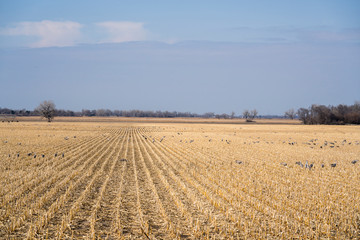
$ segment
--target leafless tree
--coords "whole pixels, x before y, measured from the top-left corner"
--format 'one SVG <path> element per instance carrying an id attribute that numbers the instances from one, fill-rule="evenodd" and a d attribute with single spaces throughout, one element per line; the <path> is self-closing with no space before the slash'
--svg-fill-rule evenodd
<path id="1" fill-rule="evenodd" d="M 285 112 L 285 117 L 292 119 L 294 119 L 296 116 L 296 112 L 293 108 L 288 110 Z"/>
<path id="2" fill-rule="evenodd" d="M 51 122 L 53 119 L 54 118 L 56 109 L 55 108 L 55 103 L 54 105 L 53 101 L 42 101 L 39 106 L 34 110 L 39 113 L 45 118 L 49 121 L 47 122 Z"/>
<path id="3" fill-rule="evenodd" d="M 252 119 L 256 118 L 258 113 L 256 109 L 252 109 L 254 110 L 250 111 L 250 118 Z"/>
<path id="4" fill-rule="evenodd" d="M 305 124 L 310 124 L 311 122 L 311 117 L 310 110 L 305 108 L 300 108 L 297 113 L 300 120 Z"/>
<path id="5" fill-rule="evenodd" d="M 248 118 L 250 118 L 250 114 L 249 110 L 245 109 L 247 110 L 244 110 L 242 116 L 243 114 L 243 119 L 244 117 L 247 121 Z"/>
<path id="6" fill-rule="evenodd" d="M 204 113 L 203 116 L 203 117 L 208 118 L 214 118 L 215 117 L 215 113 L 211 112 L 206 112 L 208 113 Z"/>

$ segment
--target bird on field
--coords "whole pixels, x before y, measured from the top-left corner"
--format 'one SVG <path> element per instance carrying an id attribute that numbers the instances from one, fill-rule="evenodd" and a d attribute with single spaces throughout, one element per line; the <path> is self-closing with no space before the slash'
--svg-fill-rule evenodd
<path id="1" fill-rule="evenodd" d="M 322 163 L 321 166 L 323 168 L 326 166 Z"/>
<path id="2" fill-rule="evenodd" d="M 243 162 L 238 160 L 234 161 L 238 164 L 242 164 Z"/>
<path id="3" fill-rule="evenodd" d="M 56 153 L 55 152 L 54 157 L 57 157 L 58 154 Z"/>
<path id="4" fill-rule="evenodd" d="M 64 157 L 64 153 L 62 153 L 62 157 Z"/>
<path id="5" fill-rule="evenodd" d="M 336 163 L 333 163 L 329 165 L 334 168 L 334 166 L 335 168 L 337 164 Z"/>
<path id="6" fill-rule="evenodd" d="M 33 158 L 36 158 L 36 154 L 35 154 Z"/>
<path id="7" fill-rule="evenodd" d="M 355 164 L 359 161 L 358 160 L 354 160 L 350 163 Z"/>
<path id="8" fill-rule="evenodd" d="M 307 162 L 306 160 L 305 167 L 305 168 L 309 168 L 308 160 Z"/>
<path id="9" fill-rule="evenodd" d="M 46 157 L 44 156 L 46 155 L 42 154 L 42 158 Z"/>
<path id="10" fill-rule="evenodd" d="M 283 162 L 279 164 L 282 164 L 280 165 L 287 166 L 287 163 Z"/>
<path id="11" fill-rule="evenodd" d="M 17 156 L 18 158 L 20 154 L 18 152 Z"/>
<path id="12" fill-rule="evenodd" d="M 311 170 L 311 168 L 315 165 L 313 163 L 309 165 L 309 170 Z"/>

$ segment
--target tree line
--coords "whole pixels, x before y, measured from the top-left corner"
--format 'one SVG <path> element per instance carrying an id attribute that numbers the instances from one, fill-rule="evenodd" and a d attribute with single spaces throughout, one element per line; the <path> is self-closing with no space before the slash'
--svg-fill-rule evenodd
<path id="1" fill-rule="evenodd" d="M 234 112 L 230 114 L 216 114 L 212 112 L 201 114 L 187 112 L 167 111 L 154 111 L 132 110 L 120 110 L 100 109 L 94 110 L 84 109 L 81 111 L 76 111 L 56 109 L 55 104 L 51 101 L 43 101 L 38 107 L 31 111 L 23 109 L 21 110 L 15 110 L 7 108 L 0 108 L 0 116 L 41 116 L 45 118 L 50 122 L 56 116 L 75 116 L 79 117 L 84 116 L 93 117 L 91 116 L 106 117 L 142 117 L 165 118 L 176 118 L 180 117 L 189 118 L 212 118 L 223 119 L 244 118 L 247 122 L 251 122 L 256 118 L 280 118 L 299 119 L 305 124 L 360 124 L 360 101 L 350 106 L 341 104 L 337 106 L 332 106 L 318 105 L 314 104 L 308 108 L 301 108 L 296 111 L 293 108 L 286 111 L 283 116 L 258 116 L 258 113 L 256 109 L 250 110 L 244 110 L 242 116 L 236 116 Z"/>
<path id="2" fill-rule="evenodd" d="M 308 108 L 302 108 L 298 109 L 297 113 L 297 117 L 305 124 L 360 124 L 360 102 L 356 102 L 355 104 L 349 106 L 341 104 L 337 106 L 313 105 Z"/>
<path id="3" fill-rule="evenodd" d="M 213 112 L 208 112 L 201 114 L 188 112 L 166 111 L 161 111 L 127 110 L 94 109 L 92 110 L 86 109 L 82 109 L 82 111 L 74 111 L 68 110 L 56 109 L 55 104 L 51 101 L 43 101 L 39 106 L 32 111 L 26 110 L 25 109 L 19 110 L 15 110 L 7 108 L 0 108 L 0 115 L 7 116 L 5 115 L 14 116 L 42 116 L 48 119 L 55 116 L 71 116 L 80 117 L 84 116 L 91 117 L 97 116 L 98 117 L 142 117 L 165 118 L 175 118 L 179 117 L 190 118 L 206 118 L 227 119 L 240 118 L 243 116 L 236 116 L 234 111 L 229 114 L 224 113 L 220 114 L 216 114 Z M 245 114 L 243 117 L 247 119 L 252 119 L 257 117 L 257 112 L 255 109 L 251 111 L 245 110 L 243 114 Z M 258 116 L 261 117 L 267 117 L 265 116 Z"/>
<path id="4" fill-rule="evenodd" d="M 42 116 L 47 119 L 51 121 L 53 117 L 58 116 L 71 116 L 80 117 L 84 116 L 91 117 L 97 116 L 98 117 L 138 117 L 167 118 L 177 118 L 181 117 L 188 118 L 208 118 L 229 119 L 236 118 L 234 111 L 230 114 L 222 113 L 224 114 L 216 114 L 212 112 L 209 112 L 201 114 L 188 112 L 166 111 L 155 111 L 133 110 L 121 110 L 99 109 L 82 109 L 82 111 L 74 111 L 68 110 L 56 109 L 54 103 L 50 101 L 43 101 L 37 108 L 31 111 L 23 109 L 21 110 L 17 110 L 6 108 L 0 108 L 0 115 L 5 116 Z"/>

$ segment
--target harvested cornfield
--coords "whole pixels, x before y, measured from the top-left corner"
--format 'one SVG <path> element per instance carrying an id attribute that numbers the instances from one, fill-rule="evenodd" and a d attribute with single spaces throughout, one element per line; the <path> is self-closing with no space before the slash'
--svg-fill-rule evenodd
<path id="1" fill-rule="evenodd" d="M 360 160 L 360 128 L 356 126 L 332 126 L 217 124 L 185 123 L 86 122 L 26 122 L 0 123 L 0 239 L 220 239 L 360 239 Z"/>

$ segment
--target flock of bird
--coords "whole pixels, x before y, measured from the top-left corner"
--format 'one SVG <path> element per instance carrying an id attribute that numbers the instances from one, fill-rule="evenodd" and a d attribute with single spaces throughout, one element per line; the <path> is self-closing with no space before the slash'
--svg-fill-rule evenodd
<path id="1" fill-rule="evenodd" d="M 352 142 L 346 140 L 341 141 L 341 143 L 339 143 L 336 141 L 330 142 L 325 140 L 323 144 L 319 144 L 318 139 L 312 139 L 307 142 L 303 143 L 304 144 L 310 146 L 310 148 L 314 148 L 315 146 L 319 146 L 320 149 L 327 147 L 333 148 L 337 147 L 338 148 L 341 146 L 350 145 L 354 144 L 355 145 L 360 145 L 360 141 L 356 141 Z M 295 141 L 282 141 L 283 144 L 287 144 L 293 146 L 297 145 L 299 144 Z M 255 140 L 257 141 L 252 140 L 254 141 L 246 142 L 245 140 L 244 144 L 259 144 L 262 142 L 259 140 Z M 221 142 L 225 142 L 230 145 L 231 141 L 232 140 L 222 139 L 221 138 Z M 265 141 L 266 144 L 274 144 L 274 142 L 272 141 Z M 183 142 L 187 143 L 188 141 L 179 140 L 179 142 Z M 194 141 L 194 140 L 190 140 L 189 143 L 195 142 Z M 207 141 L 212 142 L 213 139 L 210 139 Z M 162 141 L 165 137 L 165 136 L 160 140 Z M 177 134 L 180 135 L 180 133 Z M 209 136 L 204 136 L 207 137 Z"/>
<path id="2" fill-rule="evenodd" d="M 345 139 L 340 142 L 334 141 L 330 142 L 325 140 L 321 145 L 318 141 L 318 139 L 312 139 L 308 141 L 310 142 L 305 143 L 305 144 L 310 146 L 310 148 L 314 148 L 315 146 L 319 146 L 320 149 L 327 147 L 332 148 L 338 148 L 342 146 L 349 145 L 353 145 L 351 144 L 358 145 L 360 144 L 360 142 L 358 141 L 356 141 L 352 142 Z"/>
<path id="3" fill-rule="evenodd" d="M 314 163 L 309 164 L 307 160 L 304 165 L 301 161 L 298 161 L 294 164 L 298 165 L 303 168 L 311 170 L 314 166 Z M 330 167 L 335 168 L 337 165 L 337 163 L 332 163 L 331 162 Z M 235 163 L 239 164 L 243 164 L 244 162 L 239 160 L 235 160 Z M 286 167 L 289 165 L 285 162 L 281 162 L 280 164 L 285 167 Z M 354 160 L 350 162 L 352 163 L 350 164 L 355 164 L 360 160 Z M 324 168 L 325 166 L 325 165 L 323 162 L 320 166 L 322 167 L 320 168 Z"/>
<path id="4" fill-rule="evenodd" d="M 310 170 L 314 167 L 314 163 L 309 163 L 307 160 L 304 164 L 300 161 L 296 161 L 298 162 L 294 163 L 302 168 Z M 332 142 L 324 141 L 324 144 L 319 147 L 322 148 L 326 146 L 330 146 L 330 148 L 339 147 L 339 145 L 336 145 L 337 141 Z M 309 145 L 319 145 L 319 143 L 317 143 L 318 139 L 312 139 L 308 142 L 304 144 Z M 284 141 L 282 142 L 293 146 L 299 144 L 295 141 L 290 141 L 288 142 Z M 352 142 L 348 142 L 346 139 L 341 142 L 341 146 L 347 144 L 351 146 Z M 195 141 L 192 139 L 188 141 L 183 141 L 182 139 L 178 142 L 191 143 Z M 335 163 L 331 163 L 329 167 L 334 168 L 339 164 Z M 244 164 L 244 162 L 239 160 L 235 160 L 235 163 L 241 165 L 239 164 Z M 281 162 L 280 164 L 285 167 L 289 165 L 285 162 Z M 354 160 L 350 162 L 352 163 L 350 164 L 355 164 L 360 160 Z M 319 167 L 324 168 L 325 167 L 325 163 L 321 163 Z M 225 139 L 226 144 L 230 144 L 232 142 L 229 140 Z M 359 141 L 356 141 L 352 144 L 359 145 L 360 143 Z M 252 141 L 253 144 L 260 143 L 259 139 L 258 141 Z M 160 140 L 161 143 L 165 138 L 165 136 L 163 136 Z M 154 143 L 155 142 L 155 138 L 153 138 L 152 142 Z M 177 133 L 178 135 L 182 135 L 182 133 Z M 221 142 L 224 142 L 224 139 L 221 139 Z M 148 138 L 144 136 L 143 136 L 146 140 Z M 209 138 L 209 142 L 213 141 Z M 248 142 L 244 142 L 245 145 Z M 207 137 L 209 136 L 204 136 Z M 265 142 L 268 143 L 270 142 Z"/>
<path id="5" fill-rule="evenodd" d="M 311 170 L 314 166 L 314 163 L 309 164 L 307 160 L 304 165 L 302 162 L 298 161 L 294 164 L 298 165 L 303 168 Z M 337 163 L 332 163 L 331 162 L 330 167 L 335 168 L 337 165 Z M 353 164 L 355 164 L 360 160 L 354 160 L 350 162 Z M 281 165 L 286 166 L 287 166 L 287 163 L 283 162 L 282 161 Z M 319 165 L 322 167 L 320 168 L 324 168 L 325 166 L 325 164 L 323 163 Z"/>
<path id="6" fill-rule="evenodd" d="M 301 161 L 297 161 L 295 164 L 303 168 L 311 170 L 314 167 L 314 163 L 309 164 L 307 160 L 304 165 Z M 332 142 L 329 142 L 325 141 L 323 145 L 319 147 L 322 148 L 329 145 L 331 148 L 335 147 L 336 141 Z M 317 141 L 319 140 L 317 139 L 312 139 L 307 143 L 305 144 L 310 145 L 318 145 Z M 27 154 L 28 157 L 32 156 L 33 158 L 37 158 L 38 154 L 32 152 Z M 340 143 L 343 145 L 347 144 L 351 145 L 352 143 L 351 142 L 347 142 L 347 140 L 344 140 Z M 240 164 L 244 164 L 244 162 L 236 159 L 235 163 Z M 332 163 L 331 162 L 330 167 L 335 168 L 337 165 L 337 163 Z M 285 167 L 289 165 L 285 162 L 281 162 L 280 164 Z M 354 160 L 350 162 L 352 163 L 350 164 L 355 164 L 360 160 Z M 288 142 L 289 145 L 293 145 L 297 144 L 297 142 Z M 322 169 L 323 168 L 325 167 L 325 163 L 321 163 L 320 165 Z M 164 140 L 166 136 L 164 136 L 158 141 L 161 142 Z M 226 139 L 225 142 L 229 145 L 231 141 Z M 38 156 L 40 156 L 45 159 L 45 154 L 42 154 Z M 54 157 L 61 155 L 55 152 Z M 16 153 L 16 157 L 20 157 L 20 153 Z M 62 158 L 63 157 L 65 156 L 65 153 L 61 153 Z M 192 139 L 188 142 L 191 143 L 195 141 Z M 153 138 L 152 140 L 153 144 L 155 142 L 155 138 Z M 357 140 L 354 144 L 358 145 L 359 143 Z M 256 141 L 252 143 L 260 143 L 260 141 Z M 66 137 L 65 136 L 65 140 L 68 140 L 70 138 Z M 126 161 L 126 159 L 121 159 L 121 161 Z M 144 138 L 147 139 L 147 137 L 143 135 Z M 213 141 L 209 138 L 209 142 Z M 221 139 L 222 143 L 225 139 Z M 11 157 L 11 153 L 7 156 Z M 4 141 L 5 144 L 8 141 Z M 284 140 L 283 143 L 287 143 Z M 148 137 L 152 138 L 151 136 Z M 180 135 L 180 133 L 177 134 Z M 76 138 L 76 136 L 73 137 Z M 182 142 L 182 140 L 179 141 Z"/>
<path id="7" fill-rule="evenodd" d="M 37 155 L 36 153 L 32 152 L 31 152 L 26 155 L 29 157 L 31 157 L 35 159 L 38 157 L 40 157 L 45 158 L 45 154 L 43 154 Z M 55 152 L 54 157 L 60 156 L 60 154 L 63 158 L 65 157 L 65 153 L 61 153 L 61 154 L 56 153 Z M 20 157 L 20 153 L 18 153 L 17 152 L 16 157 Z M 11 154 L 8 154 L 8 157 L 11 157 Z"/>

